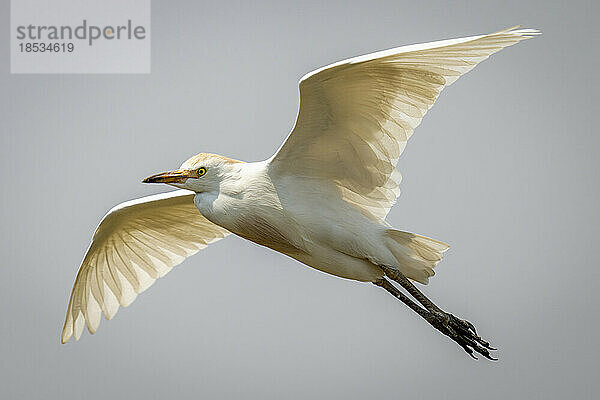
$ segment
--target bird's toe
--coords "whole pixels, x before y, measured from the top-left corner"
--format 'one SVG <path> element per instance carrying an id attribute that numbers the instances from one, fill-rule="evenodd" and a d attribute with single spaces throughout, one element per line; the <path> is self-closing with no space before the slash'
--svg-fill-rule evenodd
<path id="1" fill-rule="evenodd" d="M 459 318 L 449 313 L 443 312 L 437 312 L 435 316 L 434 326 L 439 330 L 458 344 L 470 355 L 476 359 L 475 352 L 478 353 L 491 360 L 498 360 L 491 355 L 490 350 L 497 350 L 478 335 L 475 326 L 470 322 Z"/>

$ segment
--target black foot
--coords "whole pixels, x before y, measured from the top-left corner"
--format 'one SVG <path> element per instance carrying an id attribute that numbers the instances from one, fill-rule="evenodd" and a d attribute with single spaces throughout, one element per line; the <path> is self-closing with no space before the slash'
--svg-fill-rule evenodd
<path id="1" fill-rule="evenodd" d="M 472 357 L 476 359 L 475 353 L 478 353 L 491 360 L 498 360 L 490 355 L 489 350 L 497 350 L 489 345 L 489 343 L 478 336 L 475 327 L 469 322 L 458 318 L 451 314 L 444 312 L 429 300 L 402 275 L 397 273 L 395 277 L 411 295 L 417 299 L 425 308 L 421 307 L 384 278 L 375 281 L 374 284 L 383 288 L 426 320 L 434 327 L 457 343 Z"/>
<path id="2" fill-rule="evenodd" d="M 491 356 L 489 350 L 497 350 L 489 345 L 489 343 L 481 338 L 477 333 L 473 324 L 468 321 L 460 319 L 450 313 L 442 312 L 433 313 L 430 322 L 434 327 L 457 343 L 472 357 L 476 359 L 475 352 L 476 352 L 491 360 L 495 361 L 498 359 Z"/>

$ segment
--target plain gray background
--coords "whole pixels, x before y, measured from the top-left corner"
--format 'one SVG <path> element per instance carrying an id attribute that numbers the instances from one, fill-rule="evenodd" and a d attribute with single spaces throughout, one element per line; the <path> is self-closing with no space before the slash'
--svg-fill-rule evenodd
<path id="1" fill-rule="evenodd" d="M 598 132 L 592 125 L 598 106 L 598 6 L 594 2 L 502 1 L 413 2 L 299 2 L 212 4 L 190 1 L 152 3 L 152 73 L 148 75 L 9 75 L 9 1 L 0 7 L 6 25 L 0 47 L 0 109 L 2 190 L 0 211 L 3 277 L 0 281 L 0 398 L 89 399 L 145 398 L 278 399 L 334 398 L 589 399 L 598 396 L 598 316 L 595 292 L 598 285 Z M 96 335 L 84 334 L 79 343 L 58 344 L 72 281 L 97 222 L 110 207 L 129 199 L 170 189 L 139 183 L 148 174 L 174 168 L 195 152 L 214 152 L 249 161 L 268 158 L 278 147 L 293 124 L 298 104 L 297 81 L 304 73 L 340 59 L 400 45 L 492 32 L 518 23 L 543 30 L 544 35 L 501 51 L 444 91 L 411 140 L 400 162 L 403 193 L 387 219 L 396 227 L 449 242 L 451 248 L 425 292 L 446 309 L 475 323 L 484 336 L 500 347 L 500 362 L 473 361 L 458 347 L 381 289 L 319 273 L 279 254 L 234 237 L 216 243 L 176 268 L 110 321 L 103 321 Z"/>

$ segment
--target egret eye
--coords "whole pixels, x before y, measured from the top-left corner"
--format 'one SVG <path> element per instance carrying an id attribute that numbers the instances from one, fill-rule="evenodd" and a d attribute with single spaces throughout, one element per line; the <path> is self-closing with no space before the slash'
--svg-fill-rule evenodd
<path id="1" fill-rule="evenodd" d="M 202 167 L 196 170 L 196 172 L 198 177 L 203 176 L 206 172 L 206 168 Z"/>

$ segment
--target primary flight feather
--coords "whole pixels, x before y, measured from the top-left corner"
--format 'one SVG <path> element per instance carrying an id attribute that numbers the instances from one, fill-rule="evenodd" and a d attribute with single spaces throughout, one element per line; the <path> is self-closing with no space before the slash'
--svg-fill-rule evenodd
<path id="1" fill-rule="evenodd" d="M 490 345 L 477 335 L 473 325 L 439 309 L 410 282 L 427 283 L 448 245 L 437 240 L 393 229 L 385 218 L 399 194 L 400 174 L 395 167 L 408 140 L 442 90 L 492 54 L 510 45 L 539 34 L 537 30 L 512 28 L 491 34 L 401 47 L 341 61 L 309 73 L 300 80 L 300 106 L 295 126 L 275 156 L 261 162 L 247 163 L 216 155 L 203 153 L 189 159 L 179 169 L 145 178 L 144 182 L 169 184 L 181 189 L 124 203 L 109 211 L 96 230 L 75 280 L 61 337 L 63 344 L 72 336 L 79 339 L 85 324 L 92 334 L 97 330 L 102 312 L 108 320 L 115 315 L 119 306 L 127 306 L 159 277 L 205 246 L 232 233 L 285 254 L 319 270 L 345 278 L 374 283 L 390 292 L 472 355 L 476 352 L 490 358 Z M 396 288 L 387 278 L 399 283 L 420 305 Z"/>

